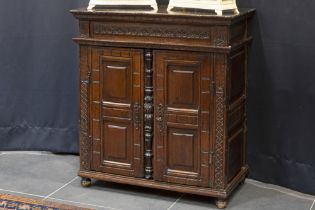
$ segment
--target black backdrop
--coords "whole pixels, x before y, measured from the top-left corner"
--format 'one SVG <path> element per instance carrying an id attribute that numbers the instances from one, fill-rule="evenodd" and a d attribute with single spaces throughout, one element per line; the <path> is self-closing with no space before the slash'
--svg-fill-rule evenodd
<path id="1" fill-rule="evenodd" d="M 277 0 L 273 1 L 259 0 L 238 0 L 239 7 L 254 7 L 258 9 L 252 25 L 254 40 L 251 52 L 249 80 L 249 162 L 251 169 L 250 177 L 255 179 L 288 187 L 308 193 L 315 194 L 315 125 L 314 121 L 315 113 L 315 45 L 313 41 L 315 36 L 315 25 L 314 0 Z M 0 5 L 0 150 L 45 150 L 66 153 L 78 153 L 78 47 L 70 40 L 78 33 L 76 20 L 69 14 L 68 10 L 75 8 L 86 6 L 89 0 L 1 0 Z"/>

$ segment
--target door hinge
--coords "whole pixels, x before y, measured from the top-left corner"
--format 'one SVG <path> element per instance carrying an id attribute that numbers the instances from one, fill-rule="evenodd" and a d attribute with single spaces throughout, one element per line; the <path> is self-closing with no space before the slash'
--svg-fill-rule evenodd
<path id="1" fill-rule="evenodd" d="M 92 82 L 92 72 L 89 68 L 89 70 L 87 74 L 87 78 L 88 84 L 91 84 Z"/>
<path id="2" fill-rule="evenodd" d="M 212 89 L 210 90 L 213 96 L 216 94 L 216 82 L 214 81 L 211 82 L 211 87 L 210 88 Z"/>
<path id="3" fill-rule="evenodd" d="M 211 151 L 209 153 L 209 165 L 212 165 L 213 161 L 213 157 L 214 153 L 215 152 Z"/>

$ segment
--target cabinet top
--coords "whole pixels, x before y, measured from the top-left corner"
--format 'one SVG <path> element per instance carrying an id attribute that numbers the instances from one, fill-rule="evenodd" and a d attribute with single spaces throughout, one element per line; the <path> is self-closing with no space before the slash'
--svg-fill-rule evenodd
<path id="1" fill-rule="evenodd" d="M 172 11 L 167 11 L 166 7 L 162 7 L 157 11 L 144 10 L 140 10 L 114 9 L 98 9 L 88 10 L 87 8 L 75 9 L 70 11 L 76 18 L 82 20 L 87 19 L 92 20 L 90 19 L 96 20 L 107 19 L 109 18 L 123 20 L 133 22 L 154 22 L 158 21 L 159 23 L 170 22 L 178 22 L 203 24 L 207 24 L 215 22 L 219 24 L 225 25 L 229 25 L 242 19 L 253 15 L 256 9 L 239 8 L 239 14 L 231 13 L 226 13 L 223 15 L 217 15 L 212 12 L 207 12 L 199 10 L 187 10 L 187 9 Z"/>

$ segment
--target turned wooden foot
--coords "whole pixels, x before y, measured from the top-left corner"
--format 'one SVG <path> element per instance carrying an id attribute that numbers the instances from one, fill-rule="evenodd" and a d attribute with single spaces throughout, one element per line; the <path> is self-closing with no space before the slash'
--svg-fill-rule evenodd
<path id="1" fill-rule="evenodd" d="M 216 205 L 218 209 L 225 209 L 227 206 L 227 200 L 221 199 L 217 199 L 216 201 Z"/>
<path id="2" fill-rule="evenodd" d="M 83 187 L 87 187 L 91 186 L 91 179 L 87 178 L 82 178 L 81 181 L 81 186 Z"/>

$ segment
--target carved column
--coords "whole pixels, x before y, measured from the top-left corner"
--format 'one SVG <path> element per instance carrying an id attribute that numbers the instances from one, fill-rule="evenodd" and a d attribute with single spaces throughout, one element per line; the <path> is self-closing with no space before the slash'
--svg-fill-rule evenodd
<path id="1" fill-rule="evenodd" d="M 219 56 L 215 56 L 215 63 L 216 67 L 215 76 L 216 81 L 215 112 L 215 149 L 214 156 L 215 160 L 214 162 L 215 180 L 214 184 L 216 189 L 225 189 L 225 149 L 226 145 L 225 140 L 226 136 L 225 132 L 225 127 L 226 97 L 225 89 L 226 85 L 226 60 L 227 58 L 223 55 Z"/>
<path id="2" fill-rule="evenodd" d="M 83 59 L 81 60 L 80 69 L 80 123 L 80 163 L 81 170 L 90 170 L 91 164 L 90 165 L 91 141 L 91 137 L 89 131 L 89 96 L 91 77 L 91 72 L 88 67 L 87 60 L 88 59 Z M 88 52 L 87 48 L 82 47 L 81 50 L 81 56 L 87 58 Z"/>
<path id="3" fill-rule="evenodd" d="M 152 162 L 153 154 L 152 150 L 153 132 L 153 74 L 152 63 L 153 59 L 152 50 L 145 50 L 145 91 L 144 108 L 145 134 L 144 132 L 145 138 L 145 178 L 147 179 L 151 179 L 153 174 Z"/>

